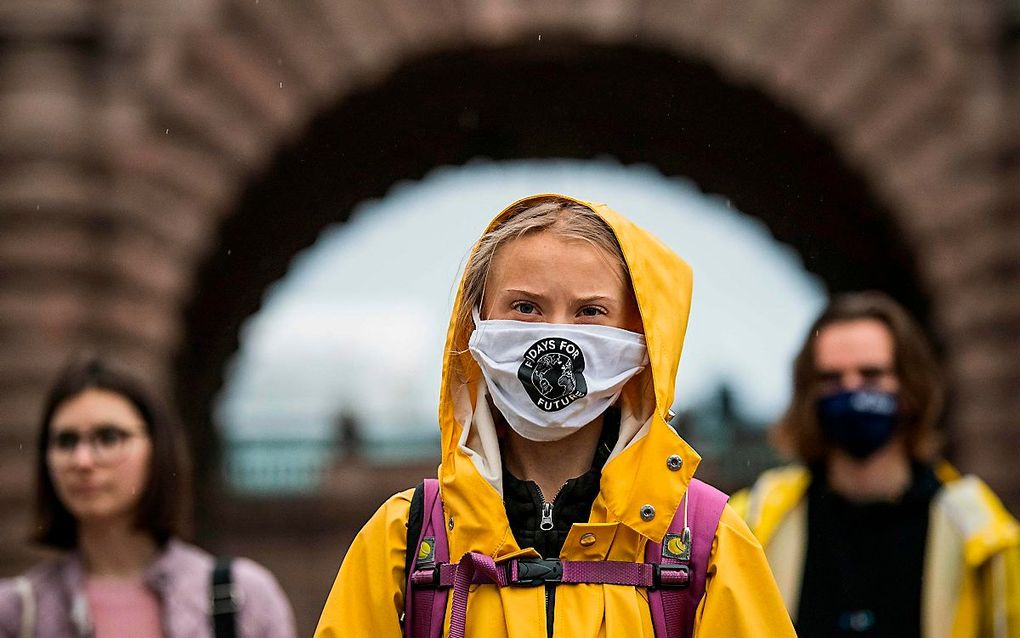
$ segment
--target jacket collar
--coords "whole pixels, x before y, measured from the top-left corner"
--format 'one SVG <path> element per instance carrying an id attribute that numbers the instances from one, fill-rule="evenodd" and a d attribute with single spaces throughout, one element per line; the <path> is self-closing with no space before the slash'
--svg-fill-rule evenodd
<path id="1" fill-rule="evenodd" d="M 591 523 L 619 523 L 637 532 L 641 537 L 656 542 L 661 542 L 684 495 L 700 459 L 696 452 L 657 415 L 649 425 L 647 434 L 635 441 L 604 466 L 602 474 L 600 493 L 593 509 Z M 513 555 L 521 551 L 512 534 L 501 496 L 479 473 L 471 459 L 461 449 L 454 449 L 441 466 L 440 473 L 451 560 L 458 560 L 467 551 L 479 551 L 498 558 Z M 675 455 L 681 459 L 680 467 L 674 471 L 675 463 L 668 460 Z M 649 518 L 642 516 L 642 511 L 654 514 Z"/>

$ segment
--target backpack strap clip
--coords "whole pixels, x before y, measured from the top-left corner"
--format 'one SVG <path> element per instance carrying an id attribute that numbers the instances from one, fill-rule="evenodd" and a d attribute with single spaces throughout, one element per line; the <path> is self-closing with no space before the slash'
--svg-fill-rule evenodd
<path id="1" fill-rule="evenodd" d="M 439 565 L 432 565 L 430 566 L 418 566 L 411 576 L 410 583 L 413 587 L 425 587 L 438 588 L 440 585 L 440 579 L 441 571 Z"/>
<path id="2" fill-rule="evenodd" d="M 555 584 L 563 582 L 563 565 L 559 559 L 530 558 L 521 558 L 509 561 L 506 565 L 508 585 L 518 587 L 534 587 L 549 584 Z"/>
<path id="3" fill-rule="evenodd" d="M 238 609 L 239 597 L 235 586 L 229 583 L 214 585 L 212 589 L 212 600 L 211 611 L 212 615 L 231 614 L 236 613 Z"/>
<path id="4" fill-rule="evenodd" d="M 655 590 L 659 589 L 672 588 L 682 589 L 690 586 L 691 582 L 690 566 L 686 564 L 670 564 L 656 563 L 652 564 L 653 570 L 653 583 L 650 589 Z"/>

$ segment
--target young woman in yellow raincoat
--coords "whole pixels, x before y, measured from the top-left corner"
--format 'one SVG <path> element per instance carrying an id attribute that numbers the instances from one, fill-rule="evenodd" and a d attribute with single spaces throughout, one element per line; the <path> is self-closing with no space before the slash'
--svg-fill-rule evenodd
<path id="1" fill-rule="evenodd" d="M 643 563 L 646 544 L 662 542 L 701 459 L 666 423 L 689 312 L 692 287 L 691 268 L 655 238 L 605 206 L 558 195 L 538 195 L 513 203 L 496 217 L 476 245 L 461 284 L 448 335 L 439 413 L 443 453 L 438 477 L 451 561 L 475 551 L 500 563 L 525 555 L 572 561 Z M 623 638 L 655 636 L 647 589 L 630 585 L 591 583 L 540 587 L 498 587 L 492 584 L 472 585 L 467 598 L 466 636 Z M 391 497 L 365 525 L 348 551 L 322 613 L 316 635 L 396 638 L 402 634 L 408 521 L 413 489 Z M 726 505 L 711 543 L 705 590 L 694 615 L 693 635 L 703 638 L 789 637 L 794 633 L 761 547 L 739 516 Z M 566 331 L 588 358 L 586 396 L 570 366 L 555 365 L 572 352 L 554 352 L 538 361 L 533 356 L 535 328 Z M 522 389 L 516 378 L 525 366 L 538 385 Z M 543 403 L 550 395 L 570 405 Z M 446 609 L 444 636 L 452 611 Z"/>
<path id="2" fill-rule="evenodd" d="M 834 298 L 809 331 L 794 367 L 794 396 L 779 429 L 781 439 L 801 462 L 765 472 L 751 490 L 739 493 L 731 500 L 762 542 L 801 638 L 852 636 L 910 638 L 1020 638 L 1020 527 L 991 490 L 976 476 L 962 477 L 946 463 L 934 460 L 933 433 L 942 408 L 942 390 L 937 368 L 922 331 L 900 305 L 882 293 L 847 293 Z"/>

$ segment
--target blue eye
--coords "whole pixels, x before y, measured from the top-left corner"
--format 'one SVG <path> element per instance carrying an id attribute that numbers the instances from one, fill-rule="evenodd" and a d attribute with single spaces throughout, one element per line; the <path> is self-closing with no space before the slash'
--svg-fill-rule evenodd
<path id="1" fill-rule="evenodd" d="M 514 302 L 513 309 L 524 314 L 533 314 L 537 310 L 535 305 L 529 302 Z"/>
<path id="2" fill-rule="evenodd" d="M 578 313 L 579 316 L 590 317 L 594 317 L 607 314 L 604 308 L 596 306 L 584 306 Z"/>

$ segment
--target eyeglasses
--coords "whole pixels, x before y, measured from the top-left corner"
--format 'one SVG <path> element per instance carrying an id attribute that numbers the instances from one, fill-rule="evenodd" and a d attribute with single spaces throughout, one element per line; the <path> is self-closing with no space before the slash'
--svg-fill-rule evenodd
<path id="1" fill-rule="evenodd" d="M 85 434 L 72 430 L 67 430 L 57 433 L 50 438 L 48 450 L 51 462 L 56 465 L 69 465 L 74 457 L 78 445 L 84 442 L 89 448 L 93 462 L 98 465 L 109 466 L 117 463 L 123 459 L 128 447 L 128 441 L 135 437 L 146 436 L 140 433 L 129 431 L 118 426 L 110 425 L 102 425 Z"/>
<path id="2" fill-rule="evenodd" d="M 825 391 L 837 391 L 843 388 L 860 386 L 867 388 L 879 387 L 886 378 L 897 376 L 895 370 L 889 367 L 871 366 L 865 366 L 858 368 L 850 368 L 843 370 L 819 370 L 816 374 L 816 380 L 821 388 Z"/>

